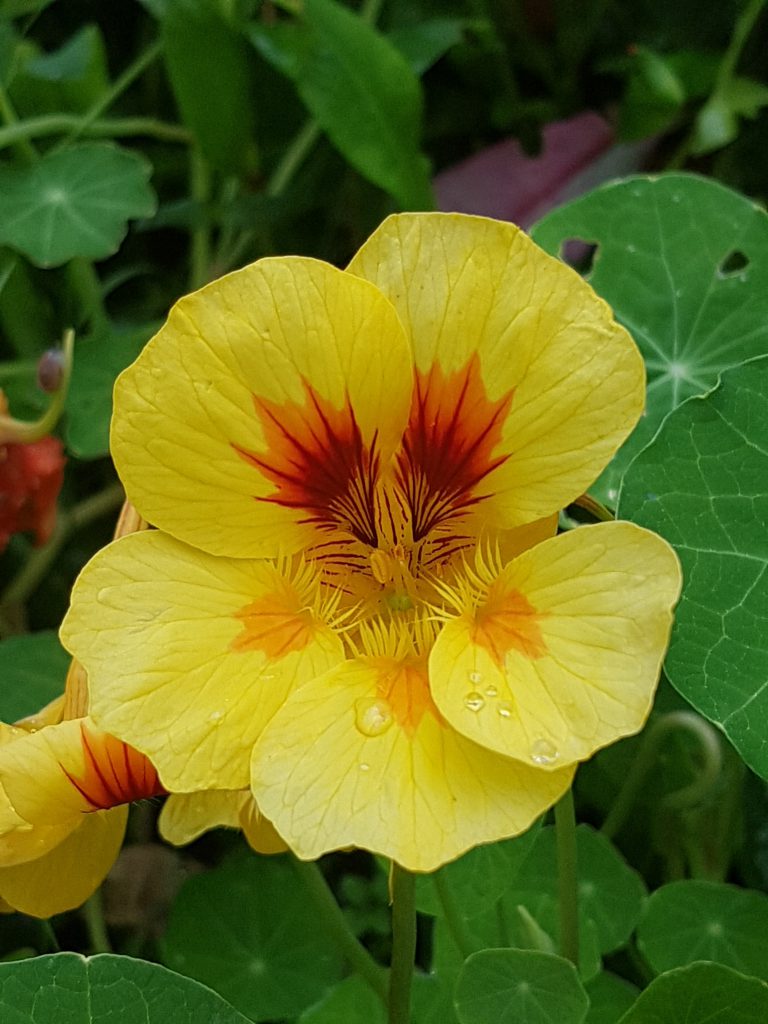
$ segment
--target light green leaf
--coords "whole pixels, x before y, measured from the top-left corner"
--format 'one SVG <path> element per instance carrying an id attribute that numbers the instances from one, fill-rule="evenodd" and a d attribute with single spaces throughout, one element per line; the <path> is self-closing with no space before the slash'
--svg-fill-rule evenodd
<path id="1" fill-rule="evenodd" d="M 305 0 L 301 8 L 301 23 L 297 26 L 276 26 L 278 33 L 258 24 L 250 28 L 250 37 L 263 56 L 292 78 L 305 105 L 340 152 L 361 174 L 390 193 L 404 209 L 432 208 L 434 204 L 426 159 L 420 153 L 422 103 L 421 86 L 411 67 L 393 44 L 358 16 L 334 0 Z"/>
<path id="2" fill-rule="evenodd" d="M 673 685 L 702 714 L 721 727 L 751 768 L 768 778 L 768 516 L 768 356 L 723 373 L 721 385 L 704 399 L 691 399 L 669 416 L 655 439 L 634 461 L 626 475 L 619 503 L 619 514 L 660 533 L 675 546 L 682 562 L 685 584 L 664 669 Z"/>
<path id="3" fill-rule="evenodd" d="M 768 981 L 768 896 L 762 893 L 706 881 L 689 880 L 670 883 L 655 891 L 649 900 L 638 928 L 638 945 L 651 967 L 659 973 L 700 960 L 710 960 Z"/>
<path id="4" fill-rule="evenodd" d="M 588 1009 L 588 998 L 571 962 L 549 954 L 519 950 L 488 949 L 472 954 L 466 961 L 459 975 L 455 999 L 460 1024 L 582 1024 Z"/>
<path id="5" fill-rule="evenodd" d="M 37 633 L 8 638 L 0 642 L 0 721 L 10 723 L 37 712 L 63 691 L 70 658 L 61 645 L 55 631 L 42 631 Z"/>
<path id="6" fill-rule="evenodd" d="M 155 196 L 148 183 L 151 168 L 142 157 L 110 144 L 88 143 L 49 153 L 30 168 L 0 166 L 0 241 L 25 254 L 37 267 L 57 266 L 75 257 L 102 259 L 116 252 L 126 233 L 129 219 L 151 215 L 155 208 Z"/>
<path id="7" fill-rule="evenodd" d="M 116 376 L 134 360 L 158 325 L 142 325 L 125 331 L 114 329 L 106 333 L 78 340 L 76 344 L 73 371 L 66 403 L 67 417 L 65 435 L 68 449 L 80 459 L 89 459 L 106 455 L 109 450 L 109 425 L 112 409 L 112 391 Z"/>
<path id="8" fill-rule="evenodd" d="M 729 80 L 711 96 L 698 113 L 695 121 L 693 143 L 691 149 L 693 154 L 700 155 L 723 147 L 736 138 L 739 131 L 739 117 L 755 118 L 761 109 L 768 104 L 768 87 L 762 83 L 747 78 L 737 77 Z"/>
<path id="9" fill-rule="evenodd" d="M 87 958 L 71 952 L 0 964 L 0 1019 L 6 1024 L 171 1024 L 249 1024 L 244 1017 L 206 987 L 160 966 L 124 956 L 100 955 Z"/>
<path id="10" fill-rule="evenodd" d="M 436 63 L 448 50 L 462 41 L 467 23 L 461 18 L 434 18 L 414 25 L 403 26 L 388 33 L 388 38 L 406 59 L 416 74 L 420 76 Z"/>
<path id="11" fill-rule="evenodd" d="M 61 111 L 83 112 L 96 102 L 109 85 L 105 48 L 100 31 L 96 25 L 85 25 L 57 50 L 31 57 L 11 83 L 11 95 L 21 116 L 45 115 L 52 110 Z"/>
<path id="12" fill-rule="evenodd" d="M 318 919 L 310 916 L 311 898 L 287 857 L 253 857 L 190 879 L 177 897 L 163 942 L 164 958 L 170 967 L 204 982 L 257 1022 L 296 1016 L 312 1004 L 340 977 L 340 965 L 332 942 Z"/>
<path id="13" fill-rule="evenodd" d="M 616 975 L 603 971 L 584 985 L 590 1001 L 590 1007 L 584 1024 L 617 1024 L 621 1017 L 633 1004 L 638 994 L 638 988 Z"/>
<path id="14" fill-rule="evenodd" d="M 620 1020 L 620 1024 L 763 1024 L 768 1018 L 768 985 L 757 979 L 748 977 L 730 969 L 713 963 L 696 963 L 687 967 L 677 969 L 659 976 L 641 994 L 636 1002 Z"/>
<path id="15" fill-rule="evenodd" d="M 382 1001 L 359 976 L 354 975 L 347 978 L 331 989 L 316 1003 L 301 1014 L 298 1024 L 360 1024 L 386 1024 L 386 1012 Z"/>
<path id="16" fill-rule="evenodd" d="M 722 370 L 768 351 L 768 216 L 758 205 L 715 182 L 685 174 L 668 174 L 655 178 L 639 177 L 608 184 L 546 216 L 533 230 L 534 239 L 549 252 L 559 253 L 564 242 L 575 238 L 598 244 L 589 282 L 614 309 L 619 320 L 630 330 L 644 355 L 649 373 L 646 414 L 605 475 L 602 492 L 613 504 L 620 480 L 629 461 L 652 437 L 665 415 L 686 398 L 712 388 Z"/>

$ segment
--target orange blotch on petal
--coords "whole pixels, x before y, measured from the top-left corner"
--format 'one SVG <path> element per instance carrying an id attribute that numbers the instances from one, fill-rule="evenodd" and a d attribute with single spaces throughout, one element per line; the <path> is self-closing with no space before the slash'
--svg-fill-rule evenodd
<path id="1" fill-rule="evenodd" d="M 314 617 L 310 609 L 302 605 L 301 598 L 289 584 L 285 587 L 261 597 L 241 609 L 234 616 L 243 623 L 243 630 L 232 642 L 232 649 L 238 652 L 261 651 L 270 658 L 281 658 L 291 653 L 305 649 L 315 637 L 316 629 Z"/>
<path id="2" fill-rule="evenodd" d="M 494 401 L 489 400 L 481 374 L 479 357 L 476 352 L 463 368 L 447 374 L 437 362 L 426 372 L 417 372 L 409 420 L 397 459 L 398 480 L 411 510 L 414 542 L 420 540 L 437 526 L 470 509 L 483 498 L 476 490 L 484 478 L 506 460 L 506 455 L 494 456 L 494 450 L 500 442 L 502 426 L 511 406 L 513 395 L 512 390 Z"/>
<path id="3" fill-rule="evenodd" d="M 392 658 L 376 658 L 370 660 L 377 674 L 377 697 L 372 701 L 361 701 L 355 712 L 360 730 L 371 735 L 386 728 L 388 715 L 410 738 L 416 732 L 425 714 L 430 713 L 438 722 L 443 720 L 432 699 L 429 684 L 426 660 L 418 658 L 399 660 Z"/>
<path id="4" fill-rule="evenodd" d="M 370 446 L 365 443 L 348 396 L 341 408 L 337 408 L 304 380 L 305 397 L 303 403 L 289 402 L 279 403 L 254 395 L 254 407 L 264 433 L 265 450 L 257 452 L 233 446 L 240 456 L 260 471 L 277 488 L 274 493 L 258 500 L 306 512 L 306 518 L 299 521 L 325 529 L 342 529 L 375 548 L 377 541 L 374 504 L 374 494 L 379 467 L 375 436 Z"/>
<path id="5" fill-rule="evenodd" d="M 81 772 L 74 773 L 61 766 L 63 772 L 93 810 L 101 810 L 166 793 L 154 767 L 143 754 L 109 734 L 93 730 L 82 721 L 80 728 L 84 766 Z"/>
<path id="6" fill-rule="evenodd" d="M 475 613 L 471 638 L 474 643 L 485 648 L 500 668 L 503 669 L 506 656 L 512 649 L 533 660 L 543 657 L 547 651 L 540 625 L 543 614 L 535 609 L 523 594 L 515 590 L 507 590 L 497 583 L 491 586 L 486 601 Z"/>

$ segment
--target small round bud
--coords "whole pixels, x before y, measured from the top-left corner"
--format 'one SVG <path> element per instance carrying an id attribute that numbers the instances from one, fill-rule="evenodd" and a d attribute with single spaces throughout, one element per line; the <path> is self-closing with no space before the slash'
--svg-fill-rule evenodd
<path id="1" fill-rule="evenodd" d="M 49 394 L 58 390 L 61 385 L 65 362 L 64 352 L 56 347 L 46 351 L 39 360 L 37 368 L 37 381 L 40 388 Z"/>

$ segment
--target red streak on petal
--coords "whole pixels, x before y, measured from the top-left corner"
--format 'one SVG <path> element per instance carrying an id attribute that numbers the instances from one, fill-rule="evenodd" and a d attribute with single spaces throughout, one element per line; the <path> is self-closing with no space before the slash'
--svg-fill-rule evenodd
<path id="1" fill-rule="evenodd" d="M 374 508 L 374 494 L 379 468 L 375 436 L 370 447 L 365 444 L 348 397 L 340 409 L 335 407 L 304 380 L 305 399 L 302 403 L 291 402 L 277 403 L 254 395 L 254 406 L 264 433 L 265 451 L 255 452 L 233 445 L 238 454 L 256 468 L 276 486 L 276 493 L 258 500 L 308 512 L 305 522 L 327 529 L 340 528 L 373 547 L 377 545 Z"/>
<path id="2" fill-rule="evenodd" d="M 84 765 L 82 772 L 74 774 L 61 765 L 63 772 L 93 810 L 101 810 L 142 799 L 164 794 L 165 790 L 159 781 L 156 770 L 146 757 L 134 748 L 108 734 L 90 729 L 84 722 L 80 726 Z"/>
<path id="3" fill-rule="evenodd" d="M 465 511 L 482 499 L 476 490 L 479 482 L 505 461 L 506 456 L 494 456 L 493 452 L 501 438 L 501 429 L 513 399 L 512 390 L 494 402 L 488 398 L 480 370 L 479 356 L 475 354 L 462 370 L 447 375 L 436 362 L 427 373 L 417 373 L 409 420 L 397 459 L 398 481 L 406 496 L 411 511 L 413 539 L 416 543 L 437 526 Z"/>
<path id="4" fill-rule="evenodd" d="M 281 658 L 292 652 L 303 650 L 313 639 L 316 633 L 312 612 L 303 607 L 298 596 L 287 588 L 284 592 L 276 592 L 263 596 L 239 610 L 234 617 L 243 622 L 243 631 L 232 641 L 231 648 L 238 652 L 258 650 L 275 659 Z"/>

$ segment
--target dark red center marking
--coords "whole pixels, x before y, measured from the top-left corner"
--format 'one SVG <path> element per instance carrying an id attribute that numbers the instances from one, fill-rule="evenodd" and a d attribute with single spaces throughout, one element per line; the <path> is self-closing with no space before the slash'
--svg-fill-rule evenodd
<path id="1" fill-rule="evenodd" d="M 397 478 L 411 511 L 413 541 L 418 542 L 435 528 L 469 509 L 482 499 L 477 487 L 485 477 L 505 461 L 506 455 L 494 456 L 493 452 L 501 438 L 501 429 L 514 396 L 511 390 L 496 401 L 489 400 L 480 372 L 479 358 L 476 353 L 462 369 L 447 375 L 436 362 L 427 373 L 417 373 L 408 423 L 397 458 Z"/>
<path id="2" fill-rule="evenodd" d="M 305 399 L 302 403 L 291 402 L 277 403 L 254 395 L 254 406 L 264 432 L 266 448 L 263 452 L 249 451 L 234 445 L 239 455 L 255 467 L 277 487 L 276 493 L 259 500 L 307 512 L 307 518 L 300 521 L 326 529 L 342 529 L 373 548 L 378 545 L 374 497 L 379 468 L 375 436 L 370 447 L 365 444 L 348 398 L 340 408 L 335 407 L 304 380 Z"/>

